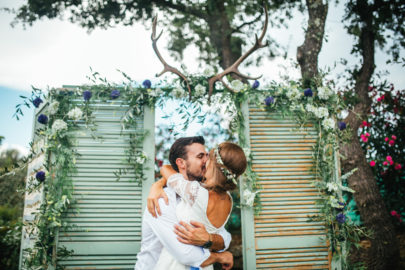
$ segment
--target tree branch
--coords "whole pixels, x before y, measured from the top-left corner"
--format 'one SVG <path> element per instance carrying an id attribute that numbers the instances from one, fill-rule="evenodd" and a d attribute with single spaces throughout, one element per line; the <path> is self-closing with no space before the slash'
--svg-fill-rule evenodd
<path id="1" fill-rule="evenodd" d="M 233 29 L 232 28 L 232 33 L 240 32 L 241 29 L 246 26 L 249 25 L 253 24 L 260 20 L 261 16 L 262 18 L 262 13 L 260 13 L 256 18 L 249 22 L 242 23 L 242 24 L 237 27 Z"/>

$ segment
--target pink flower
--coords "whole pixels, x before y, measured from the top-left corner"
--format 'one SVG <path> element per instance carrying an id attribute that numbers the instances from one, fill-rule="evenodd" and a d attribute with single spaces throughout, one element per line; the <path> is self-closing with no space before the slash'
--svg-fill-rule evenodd
<path id="1" fill-rule="evenodd" d="M 395 135 L 393 135 L 390 137 L 394 140 L 398 139 L 397 138 Z"/>
<path id="2" fill-rule="evenodd" d="M 396 170 L 400 170 L 402 168 L 401 164 L 396 164 L 395 167 Z"/>
<path id="3" fill-rule="evenodd" d="M 363 126 L 367 126 L 368 125 L 367 121 L 363 121 L 362 124 Z"/>
<path id="4" fill-rule="evenodd" d="M 388 162 L 386 161 L 384 161 L 383 164 L 384 166 L 388 166 Z"/>
<path id="5" fill-rule="evenodd" d="M 390 140 L 389 143 L 390 146 L 392 146 L 396 143 L 395 142 L 394 140 Z"/>
<path id="6" fill-rule="evenodd" d="M 389 141 L 389 138 L 387 137 L 386 136 L 384 140 L 387 142 Z"/>
<path id="7" fill-rule="evenodd" d="M 369 141 L 368 140 L 368 137 L 367 137 L 363 134 L 360 135 L 362 141 L 365 142 Z"/>
<path id="8" fill-rule="evenodd" d="M 392 161 L 393 160 L 389 161 L 390 165 L 393 165 L 395 163 Z"/>
<path id="9" fill-rule="evenodd" d="M 365 135 L 368 137 L 370 137 L 370 134 L 367 132 Z"/>
<path id="10" fill-rule="evenodd" d="M 399 214 L 394 210 L 393 210 L 390 212 L 391 216 L 396 216 Z"/>
<path id="11" fill-rule="evenodd" d="M 392 161 L 392 157 L 391 156 L 387 156 L 386 159 L 388 161 Z"/>
<path id="12" fill-rule="evenodd" d="M 376 163 L 375 161 L 370 161 L 370 163 L 369 163 L 371 167 L 374 167 Z"/>

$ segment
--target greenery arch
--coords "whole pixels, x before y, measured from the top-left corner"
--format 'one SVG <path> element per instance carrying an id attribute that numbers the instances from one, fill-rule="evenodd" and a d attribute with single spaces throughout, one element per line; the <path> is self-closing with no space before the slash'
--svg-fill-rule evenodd
<path id="1" fill-rule="evenodd" d="M 176 99 L 187 99 L 189 94 L 186 86 L 181 84 L 179 80 L 174 80 L 172 84 L 153 85 L 148 79 L 140 85 L 124 74 L 127 81 L 121 84 L 113 84 L 95 73 L 90 77 L 92 85 L 83 85 L 74 89 L 52 89 L 45 93 L 38 89 L 34 88 L 30 97 L 21 96 L 25 101 L 17 106 L 16 116 L 22 115 L 22 106 L 30 106 L 30 102 L 38 108 L 45 98 L 48 103 L 46 110 L 35 120 L 43 124 L 37 132 L 38 140 L 32 144 L 31 158 L 43 152 L 46 156 L 43 169 L 37 171 L 35 176 L 28 179 L 27 193 L 44 188 L 45 198 L 34 221 L 26 224 L 31 232 L 36 231 L 38 236 L 33 248 L 28 250 L 30 255 L 25 261 L 26 266 L 33 269 L 57 265 L 55 253 L 60 257 L 72 255 L 70 251 L 60 247 L 56 250 L 55 235 L 60 228 L 70 226 L 62 221 L 63 214 L 73 203 L 73 185 L 70 175 L 76 172 L 75 162 L 77 154 L 72 148 L 73 142 L 68 133 L 77 129 L 79 123 L 89 127 L 93 126 L 91 105 L 94 100 L 100 100 L 110 104 L 119 100 L 128 108 L 121 122 L 122 131 L 137 124 L 135 119 L 142 114 L 144 106 L 152 107 L 159 102 L 161 96 Z M 319 190 L 321 210 L 320 215 L 311 217 L 315 221 L 322 221 L 326 224 L 328 241 L 333 256 L 342 262 L 343 269 L 347 268 L 347 258 L 351 245 L 358 243 L 360 235 L 364 233 L 363 229 L 356 226 L 346 215 L 347 208 L 343 196 L 343 192 L 355 192 L 342 184 L 354 171 L 340 177 L 335 171 L 339 145 L 349 138 L 349 133 L 344 122 L 336 122 L 337 115 L 345 109 L 342 101 L 336 92 L 332 90 L 333 85 L 322 85 L 322 79 L 313 82 L 312 89 L 302 89 L 299 82 L 291 81 L 281 84 L 274 82 L 262 88 L 257 80 L 252 86 L 236 81 L 231 82 L 233 89 L 238 92 L 230 92 L 219 83 L 215 84 L 212 104 L 227 104 L 225 112 L 233 117 L 229 128 L 237 134 L 239 144 L 244 148 L 247 156 L 251 157 L 245 135 L 244 116 L 241 109 L 243 103 L 250 102 L 267 111 L 277 111 L 286 116 L 294 116 L 302 128 L 310 121 L 314 124 L 319 135 L 313 155 L 315 169 L 320 179 L 312 184 Z M 241 204 L 245 207 L 253 207 L 256 214 L 261 212 L 257 194 L 261 188 L 256 181 L 257 177 L 252 168 L 252 159 L 249 158 L 248 169 L 244 176 Z M 197 111 L 207 101 L 208 79 L 213 75 L 208 72 L 204 75 L 193 75 L 188 77 L 192 92 L 191 100 Z M 130 157 L 125 162 L 133 167 L 138 180 L 144 179 L 143 165 L 149 157 L 144 152 L 136 150 L 136 146 L 142 144 L 145 134 L 138 136 L 132 134 L 130 143 L 132 147 L 127 150 Z M 117 178 L 127 171 L 115 171 Z M 52 160 L 49 153 L 53 154 Z"/>

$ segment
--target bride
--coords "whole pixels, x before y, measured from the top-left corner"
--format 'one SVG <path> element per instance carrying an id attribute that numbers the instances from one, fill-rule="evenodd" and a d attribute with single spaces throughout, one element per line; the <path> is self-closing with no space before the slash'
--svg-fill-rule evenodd
<path id="1" fill-rule="evenodd" d="M 204 224 L 208 233 L 215 234 L 226 224 L 230 215 L 232 208 L 232 199 L 229 191 L 234 190 L 237 185 L 237 179 L 245 170 L 247 166 L 247 161 L 244 152 L 238 145 L 229 142 L 225 142 L 209 152 L 209 158 L 206 165 L 207 169 L 201 184 L 196 181 L 187 181 L 182 174 L 178 173 L 169 165 L 163 166 L 161 170 L 162 177 L 162 185 L 166 185 L 172 188 L 181 198 L 181 202 L 177 205 L 176 214 L 179 220 L 183 220 L 188 223 L 192 220 L 200 222 Z M 180 264 L 166 249 L 163 249 L 154 270 L 190 269 L 190 267 Z M 179 167 L 183 165 L 184 160 L 179 159 L 175 162 Z M 212 265 L 201 268 L 207 270 L 213 269 Z M 203 248 L 209 248 L 210 240 Z"/>

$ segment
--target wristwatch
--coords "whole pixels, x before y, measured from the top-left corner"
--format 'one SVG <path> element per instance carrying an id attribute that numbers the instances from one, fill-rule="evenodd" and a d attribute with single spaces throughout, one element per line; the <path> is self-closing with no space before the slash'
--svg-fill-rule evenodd
<path id="1" fill-rule="evenodd" d="M 211 240 L 211 234 L 209 234 L 209 240 L 202 245 L 203 248 L 208 249 L 212 246 L 213 242 Z"/>

